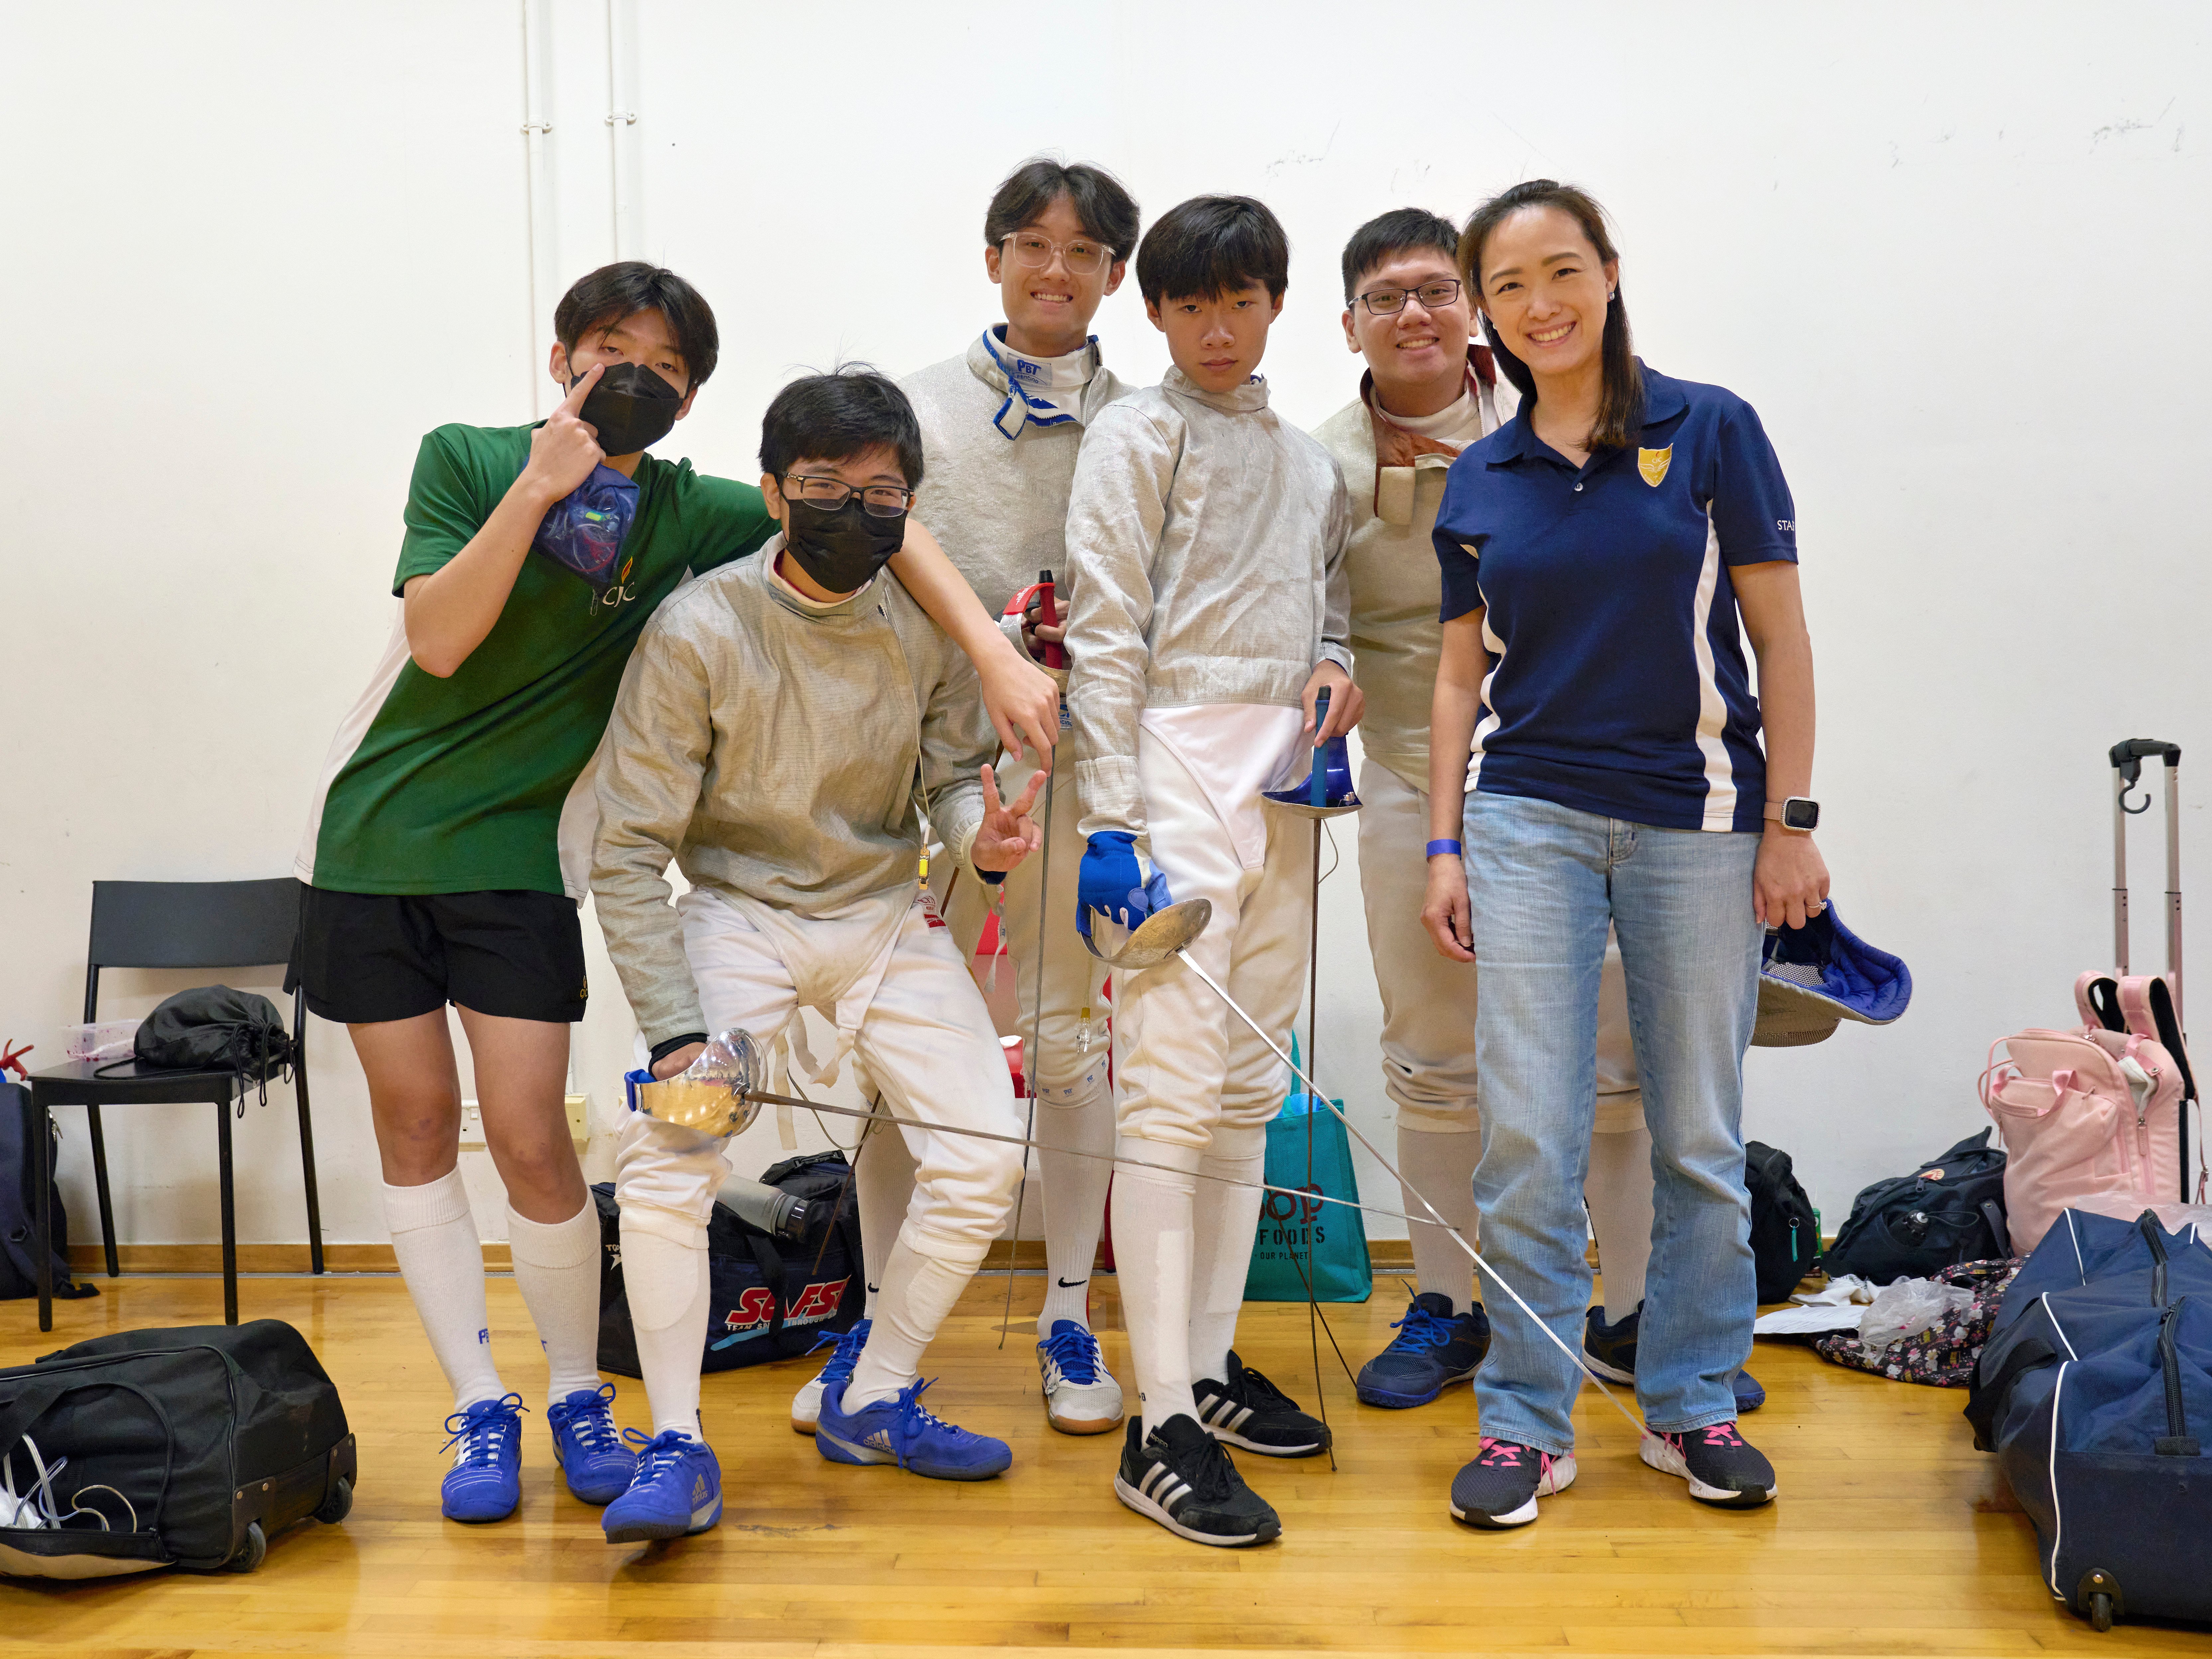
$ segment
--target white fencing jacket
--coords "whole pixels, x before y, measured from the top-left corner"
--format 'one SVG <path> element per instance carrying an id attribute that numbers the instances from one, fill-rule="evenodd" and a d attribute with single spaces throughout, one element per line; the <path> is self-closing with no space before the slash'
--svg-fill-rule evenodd
<path id="1" fill-rule="evenodd" d="M 1173 368 L 1164 381 L 1104 407 L 1088 423 L 1073 481 L 1066 532 L 1073 580 L 1070 601 L 1070 693 L 1085 836 L 1105 831 L 1146 832 L 1136 763 L 1138 731 L 1146 710 L 1241 704 L 1297 708 L 1304 684 L 1322 659 L 1349 669 L 1346 496 L 1340 465 L 1318 442 L 1275 415 L 1260 379 L 1224 393 L 1206 392 Z"/>

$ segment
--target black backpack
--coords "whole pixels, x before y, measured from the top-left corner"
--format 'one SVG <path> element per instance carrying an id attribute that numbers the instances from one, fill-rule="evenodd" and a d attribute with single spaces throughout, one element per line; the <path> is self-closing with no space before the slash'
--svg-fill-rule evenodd
<path id="1" fill-rule="evenodd" d="M 1830 1275 L 1856 1274 L 1880 1286 L 1904 1278 L 1930 1278 L 1940 1269 L 1971 1261 L 2007 1258 L 2012 1254 L 2005 1219 L 2003 1183 L 2006 1154 L 1989 1145 L 1991 1130 L 1985 1128 L 1921 1165 L 1916 1173 L 1877 1182 L 1860 1192 L 1826 1258 Z"/>
<path id="2" fill-rule="evenodd" d="M 28 1090 L 18 1083 L 0 1083 L 0 1299 L 29 1297 L 37 1295 L 38 1253 L 33 1107 Z M 49 1115 L 49 1202 L 52 1207 L 52 1293 L 57 1299 L 73 1299 L 97 1294 L 97 1285 L 74 1284 L 66 1259 L 67 1219 L 58 1186 L 51 1180 L 59 1142 L 59 1129 Z"/>
<path id="3" fill-rule="evenodd" d="M 50 1490 L 54 1511 L 90 1510 L 58 1527 L 0 1528 L 0 1573 L 71 1578 L 113 1576 L 173 1565 L 197 1571 L 249 1571 L 261 1561 L 270 1534 L 310 1516 L 334 1524 L 349 1510 L 356 1473 L 355 1443 L 336 1391 L 303 1336 L 284 1322 L 264 1320 L 237 1325 L 127 1331 L 94 1339 L 0 1374 L 0 1444 L 21 1496 L 37 1476 L 26 1440 L 47 1468 L 67 1459 Z"/>
<path id="4" fill-rule="evenodd" d="M 708 1230 L 710 1316 L 701 1370 L 710 1373 L 811 1352 L 823 1334 L 841 1334 L 859 1321 L 865 1302 L 864 1267 L 852 1170 L 842 1152 L 832 1151 L 787 1159 L 766 1171 L 761 1181 L 807 1202 L 804 1238 L 773 1237 L 717 1201 Z M 598 1363 L 599 1370 L 629 1377 L 641 1376 L 633 1324 L 623 1287 L 615 1188 L 605 1182 L 592 1188 L 602 1229 L 603 1263 Z"/>
<path id="5" fill-rule="evenodd" d="M 1745 1182 L 1751 1198 L 1750 1243 L 1754 1258 L 1758 1303 L 1765 1304 L 1785 1301 L 1806 1276 L 1820 1270 L 1823 1260 L 1818 1214 L 1803 1187 L 1796 1178 L 1790 1154 L 1758 1141 L 1747 1142 Z"/>

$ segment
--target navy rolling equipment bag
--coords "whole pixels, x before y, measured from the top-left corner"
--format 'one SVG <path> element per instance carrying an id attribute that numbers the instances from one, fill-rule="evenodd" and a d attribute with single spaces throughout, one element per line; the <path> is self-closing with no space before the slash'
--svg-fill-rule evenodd
<path id="1" fill-rule="evenodd" d="M 2212 1251 L 2191 1227 L 2167 1233 L 2148 1212 L 2133 1223 L 2072 1210 L 2063 1212 L 2008 1289 L 1979 1361 L 1967 1410 L 1978 1449 L 1994 1451 L 2013 1492 L 2038 1529 L 2041 1573 L 2051 1594 L 2102 1631 L 2131 1615 L 2212 1622 Z"/>

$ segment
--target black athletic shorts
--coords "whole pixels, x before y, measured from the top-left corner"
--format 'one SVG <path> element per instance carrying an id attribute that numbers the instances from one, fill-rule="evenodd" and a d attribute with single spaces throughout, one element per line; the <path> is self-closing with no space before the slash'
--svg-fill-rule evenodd
<path id="1" fill-rule="evenodd" d="M 372 1024 L 413 1018 L 438 1009 L 449 1000 L 485 1015 L 549 1022 L 576 1022 L 583 1018 L 588 989 L 578 904 L 564 896 L 531 890 L 490 890 L 418 896 L 355 894 L 307 887 L 304 896 L 295 968 L 310 1009 L 323 1018 L 347 1024 Z"/>

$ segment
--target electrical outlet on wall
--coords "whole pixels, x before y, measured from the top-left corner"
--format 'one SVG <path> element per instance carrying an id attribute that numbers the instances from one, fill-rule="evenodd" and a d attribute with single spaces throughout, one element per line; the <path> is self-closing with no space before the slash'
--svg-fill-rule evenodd
<path id="1" fill-rule="evenodd" d="M 590 1101 L 587 1092 L 570 1092 L 564 1097 L 564 1107 L 573 1143 L 580 1151 L 589 1140 Z M 459 1144 L 462 1150 L 483 1150 L 486 1146 L 480 1105 L 476 1097 L 465 1097 L 462 1103 L 462 1116 Z"/>

